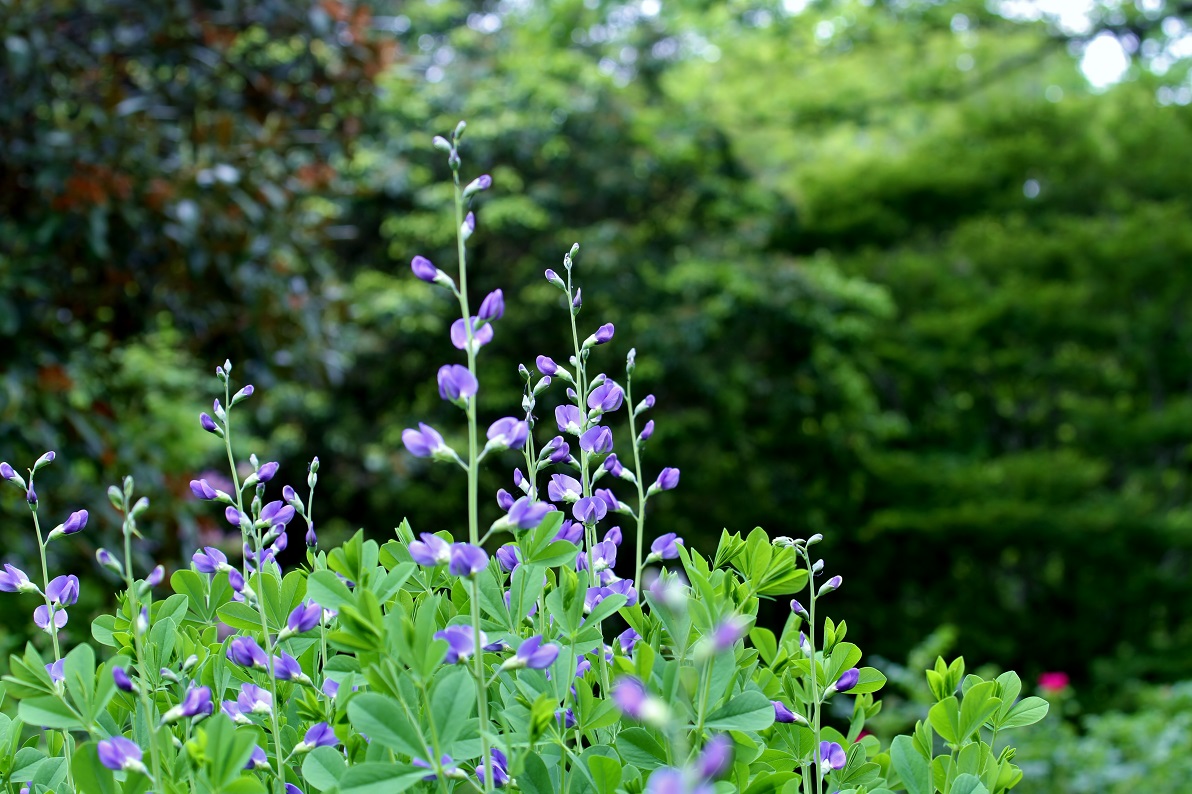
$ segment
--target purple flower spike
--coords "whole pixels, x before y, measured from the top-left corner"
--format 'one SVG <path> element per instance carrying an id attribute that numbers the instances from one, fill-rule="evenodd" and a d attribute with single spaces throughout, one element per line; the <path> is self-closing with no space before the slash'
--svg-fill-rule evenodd
<path id="1" fill-rule="evenodd" d="M 836 691 L 842 693 L 846 692 L 854 688 L 857 684 L 859 680 L 859 669 L 854 667 L 843 672 L 833 686 Z"/>
<path id="2" fill-rule="evenodd" d="M 408 547 L 411 556 L 418 564 L 429 567 L 435 567 L 450 562 L 451 558 L 450 549 L 450 544 L 437 536 L 427 533 L 421 533 L 422 541 L 412 541 Z"/>
<path id="3" fill-rule="evenodd" d="M 613 451 L 613 439 L 611 430 L 606 427 L 597 425 L 590 428 L 581 435 L 579 441 L 580 448 L 586 452 L 598 454 L 605 454 Z"/>
<path id="4" fill-rule="evenodd" d="M 133 770 L 144 771 L 145 767 L 141 761 L 142 757 L 142 752 L 138 745 L 123 736 L 117 736 L 112 738 L 99 741 L 97 747 L 98 756 L 102 764 L 109 769 L 115 771 Z"/>
<path id="5" fill-rule="evenodd" d="M 419 255 L 412 258 L 411 263 L 411 268 L 415 276 L 421 280 L 430 283 L 434 283 L 439 272 L 432 262 L 424 257 Z"/>
<path id="6" fill-rule="evenodd" d="M 214 575 L 223 566 L 227 564 L 227 557 L 221 550 L 208 546 L 194 553 L 192 557 L 192 561 L 196 570 L 201 573 Z"/>
<path id="7" fill-rule="evenodd" d="M 481 763 L 477 766 L 475 773 L 483 788 L 487 768 L 492 767 L 493 785 L 497 787 L 503 787 L 509 783 L 508 764 L 505 754 L 499 748 L 491 748 L 491 761 L 489 765 Z"/>
<path id="8" fill-rule="evenodd" d="M 624 399 L 624 390 L 612 380 L 607 380 L 589 394 L 587 404 L 590 409 L 600 408 L 603 412 L 608 413 L 616 411 L 622 406 Z"/>
<path id="9" fill-rule="evenodd" d="M 112 670 L 114 684 L 119 690 L 130 693 L 134 692 L 135 688 L 133 683 L 126 671 L 122 668 L 117 667 Z"/>
<path id="10" fill-rule="evenodd" d="M 488 556 L 484 550 L 476 546 L 466 543 L 456 543 L 451 545 L 450 554 L 449 571 L 452 575 L 470 578 L 486 568 L 488 563 Z"/>
<path id="11" fill-rule="evenodd" d="M 4 564 L 4 572 L 0 573 L 0 591 L 9 592 L 33 592 L 37 591 L 36 586 L 32 584 L 27 575 L 21 570 L 10 564 Z"/>
<path id="12" fill-rule="evenodd" d="M 678 468 L 668 467 L 662 470 L 659 475 L 651 490 L 656 488 L 661 491 L 671 490 L 678 486 L 680 476 L 680 472 Z"/>
<path id="13" fill-rule="evenodd" d="M 847 760 L 845 752 L 840 745 L 834 742 L 821 741 L 818 751 L 818 757 L 821 768 L 821 774 L 826 774 L 830 770 L 837 770 L 842 769 L 845 765 Z"/>
<path id="14" fill-rule="evenodd" d="M 268 665 L 268 659 L 264 651 L 252 637 L 244 636 L 237 636 L 229 644 L 226 657 L 233 662 L 242 666 L 267 669 Z"/>
<path id="15" fill-rule="evenodd" d="M 575 405 L 568 404 L 556 407 L 555 412 L 556 421 L 560 432 L 578 436 L 582 431 L 584 420 L 583 412 Z"/>
<path id="16" fill-rule="evenodd" d="M 655 427 L 654 420 L 648 420 L 643 429 L 639 434 L 639 441 L 646 441 L 653 435 Z"/>
<path id="17" fill-rule="evenodd" d="M 466 367 L 459 365 L 444 365 L 439 369 L 438 374 L 439 393 L 444 400 L 453 401 L 470 398 L 478 392 L 478 383 L 476 379 Z"/>
<path id="18" fill-rule="evenodd" d="M 510 543 L 502 546 L 495 551 L 495 556 L 504 571 L 509 572 L 514 571 L 521 563 L 520 548 L 515 543 Z"/>
<path id="19" fill-rule="evenodd" d="M 576 502 L 582 494 L 582 487 L 578 480 L 567 475 L 554 474 L 548 484 L 548 498 L 555 502 Z"/>
<path id="20" fill-rule="evenodd" d="M 545 376 L 554 376 L 558 371 L 558 366 L 551 358 L 544 355 L 539 355 L 536 359 L 536 366 L 540 373 Z"/>
<path id="21" fill-rule="evenodd" d="M 731 739 L 725 734 L 720 734 L 710 739 L 705 745 L 698 760 L 698 766 L 701 777 L 705 780 L 712 780 L 724 774 L 731 765 L 733 744 Z"/>
<path id="22" fill-rule="evenodd" d="M 486 295 L 482 302 L 478 312 L 478 318 L 490 323 L 502 317 L 505 309 L 503 294 L 502 290 L 498 289 Z"/>
<path id="23" fill-rule="evenodd" d="M 53 683 L 60 683 L 65 680 L 64 665 L 64 660 L 59 660 L 45 665 L 47 673 Z"/>
<path id="24" fill-rule="evenodd" d="M 338 740 L 331 726 L 325 722 L 319 722 L 306 731 L 302 745 L 309 749 L 325 746 L 334 746 L 338 744 Z"/>
<path id="25" fill-rule="evenodd" d="M 538 527 L 549 513 L 554 511 L 553 506 L 547 503 L 530 501 L 529 497 L 523 497 L 516 501 L 509 511 L 506 520 L 518 529 L 534 529 Z"/>
<path id="26" fill-rule="evenodd" d="M 217 434 L 219 433 L 219 429 L 211 416 L 204 412 L 200 414 L 200 426 L 206 431 L 210 433 Z"/>
<path id="27" fill-rule="evenodd" d="M 576 521 L 585 524 L 594 524 L 603 519 L 607 513 L 607 505 L 603 500 L 597 497 L 585 497 L 576 501 L 572 509 L 572 513 Z"/>
<path id="28" fill-rule="evenodd" d="M 619 679 L 613 686 L 612 695 L 614 703 L 622 712 L 631 717 L 638 720 L 642 719 L 648 697 L 643 683 L 636 677 L 628 676 Z"/>
<path id="29" fill-rule="evenodd" d="M 797 716 L 785 704 L 780 701 L 771 701 L 775 712 L 775 721 L 779 723 L 783 723 L 787 724 L 797 722 Z"/>
<path id="30" fill-rule="evenodd" d="M 79 593 L 79 581 L 77 576 L 71 575 L 67 576 L 63 575 L 51 580 L 46 590 L 46 594 L 50 601 L 57 605 L 68 606 L 77 602 Z"/>
<path id="31" fill-rule="evenodd" d="M 610 341 L 614 335 L 614 325 L 610 322 L 599 327 L 595 334 L 595 338 L 596 344 L 604 344 Z"/>
<path id="32" fill-rule="evenodd" d="M 87 509 L 72 512 L 62 527 L 62 534 L 68 535 L 77 533 L 86 527 L 89 516 Z"/>
<path id="33" fill-rule="evenodd" d="M 419 423 L 419 430 L 410 429 L 408 428 L 402 431 L 401 437 L 403 444 L 412 455 L 419 458 L 430 457 L 447 448 L 441 435 L 433 428 L 423 423 Z"/>
<path id="34" fill-rule="evenodd" d="M 292 611 L 288 617 L 287 627 L 292 634 L 300 634 L 310 630 L 319 625 L 322 611 L 320 606 L 313 602 L 306 602 L 305 604 L 301 604 Z"/>
<path id="35" fill-rule="evenodd" d="M 278 462 L 268 462 L 260 467 L 256 473 L 259 482 L 266 483 L 273 479 L 279 469 L 280 465 Z"/>
<path id="36" fill-rule="evenodd" d="M 552 644 L 542 644 L 542 635 L 536 635 L 527 639 L 521 643 L 514 657 L 505 663 L 506 669 L 517 668 L 545 669 L 551 666 L 557 658 L 560 651 L 559 646 Z"/>
<path id="37" fill-rule="evenodd" d="M 61 629 L 68 623 L 68 616 L 65 610 L 60 608 L 55 610 L 51 613 L 51 609 L 45 605 L 40 605 L 34 611 L 34 623 L 42 630 L 50 634 L 51 616 L 52 615 L 53 625 L 55 629 Z"/>
<path id="38" fill-rule="evenodd" d="M 654 540 L 651 546 L 651 555 L 649 555 L 653 560 L 664 559 L 676 559 L 679 555 L 677 546 L 683 544 L 683 539 L 678 537 L 675 533 L 667 533 Z"/>
<path id="39" fill-rule="evenodd" d="M 490 343 L 495 335 L 492 325 L 487 323 L 478 327 L 478 317 L 472 317 L 473 344 L 478 348 Z M 450 330 L 450 337 L 453 345 L 460 350 L 465 350 L 467 346 L 467 329 L 462 318 L 453 323 Z"/>
<path id="40" fill-rule="evenodd" d="M 494 449 L 521 449 L 527 440 L 529 431 L 527 423 L 512 417 L 505 417 L 494 422 L 487 430 L 488 447 Z"/>

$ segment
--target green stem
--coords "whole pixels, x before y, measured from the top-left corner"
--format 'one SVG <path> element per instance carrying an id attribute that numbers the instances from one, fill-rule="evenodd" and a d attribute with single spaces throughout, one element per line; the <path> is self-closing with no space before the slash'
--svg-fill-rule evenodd
<path id="1" fill-rule="evenodd" d="M 55 611 L 48 594 L 48 566 L 45 545 L 41 531 L 37 511 L 35 505 L 30 505 L 39 549 L 43 580 L 43 593 L 47 609 L 55 663 L 61 660 L 61 656 L 57 628 L 55 621 Z M 69 731 L 62 731 L 64 750 L 69 756 L 71 743 Z M 67 775 L 69 783 L 73 789 L 73 774 L 68 760 L 67 767 Z M 30 488 L 32 488 L 33 478 L 32 472 L 30 472 Z"/>
<path id="2" fill-rule="evenodd" d="M 635 404 L 632 397 L 631 386 L 632 376 L 627 373 L 626 384 L 626 403 L 629 414 L 629 424 L 631 441 L 633 452 L 635 485 L 638 493 L 638 509 L 636 515 L 636 562 L 634 583 L 640 590 L 642 586 L 643 544 L 646 503 L 646 497 L 644 489 L 635 419 Z"/>
<path id="3" fill-rule="evenodd" d="M 802 554 L 809 571 L 809 591 L 810 599 L 808 629 L 808 639 L 810 650 L 810 680 L 812 691 L 813 725 L 813 775 L 816 782 L 816 794 L 822 794 L 823 784 L 823 776 L 820 772 L 821 763 L 818 756 L 821 739 L 821 715 L 822 705 L 819 694 L 815 642 L 815 618 L 816 596 L 814 578 L 811 562 L 804 547 Z"/>
<path id="4" fill-rule="evenodd" d="M 131 610 L 132 628 L 137 665 L 140 673 L 141 684 L 138 688 L 138 694 L 146 716 L 146 725 L 149 736 L 151 759 L 154 780 L 161 780 L 161 771 L 158 746 L 156 738 L 156 728 L 158 719 L 147 691 L 149 683 L 148 669 L 144 659 L 143 637 L 138 627 L 140 605 L 132 572 L 131 541 L 131 528 L 128 524 L 128 517 L 126 513 L 123 527 L 124 541 L 124 572 Z"/>

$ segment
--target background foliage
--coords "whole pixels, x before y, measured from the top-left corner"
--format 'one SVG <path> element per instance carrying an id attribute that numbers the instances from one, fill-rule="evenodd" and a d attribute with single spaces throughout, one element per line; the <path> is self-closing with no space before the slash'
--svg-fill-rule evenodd
<path id="1" fill-rule="evenodd" d="M 452 263 L 448 194 L 428 137 L 469 118 L 467 158 L 496 180 L 479 210 L 478 253 L 488 263 L 475 294 L 501 286 L 516 309 L 502 323 L 482 386 L 517 399 L 516 362 L 563 352 L 552 290 L 540 277 L 578 240 L 589 314 L 618 324 L 610 361 L 637 346 L 639 383 L 650 384 L 664 410 L 651 460 L 684 469 L 682 497 L 661 502 L 655 520 L 706 549 L 719 533 L 763 525 L 774 534 L 826 533 L 832 559 L 849 559 L 841 613 L 870 649 L 896 659 L 942 623 L 957 625 L 956 652 L 1026 672 L 1066 669 L 1092 705 L 1109 703 L 1131 676 L 1163 681 L 1189 676 L 1192 517 L 1187 506 L 1192 410 L 1188 197 L 1192 119 L 1181 10 L 1175 3 L 1095 5 L 1085 27 L 1030 20 L 1031 3 L 643 3 L 321 2 L 10 2 L 0 5 L 5 60 L 0 68 L 0 457 L 18 464 L 52 447 L 64 463 L 42 497 L 60 509 L 95 508 L 95 546 L 116 523 L 103 509 L 103 488 L 130 470 L 153 499 L 158 534 L 144 552 L 167 562 L 223 530 L 192 519 L 185 482 L 208 465 L 193 417 L 210 399 L 197 384 L 227 355 L 265 392 L 253 406 L 258 449 L 297 481 L 312 453 L 323 458 L 322 531 L 386 534 L 407 514 L 418 531 L 460 526 L 456 483 L 406 456 L 398 442 L 402 427 L 443 410 L 425 373 L 447 353 L 441 298 L 407 273 L 414 252 Z M 1079 49 L 1101 35 L 1119 38 L 1137 58 L 1125 83 L 1092 91 L 1078 69 Z M 14 561 L 32 553 L 22 504 L 2 503 L 0 542 Z M 1 645 L 20 645 L 25 616 L 6 616 Z"/>

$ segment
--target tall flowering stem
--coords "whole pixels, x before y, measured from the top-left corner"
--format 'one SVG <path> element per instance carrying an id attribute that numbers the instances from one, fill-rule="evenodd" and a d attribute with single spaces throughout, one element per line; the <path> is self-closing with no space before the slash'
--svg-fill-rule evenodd
<path id="1" fill-rule="evenodd" d="M 638 501 L 636 515 L 635 582 L 640 588 L 642 580 L 644 527 L 645 521 L 646 497 L 643 482 L 643 475 L 640 460 L 640 447 L 636 427 L 636 411 L 632 396 L 632 378 L 633 368 L 632 364 L 628 364 L 626 370 L 626 403 L 629 416 L 629 427 L 633 452 L 635 483 L 638 495 Z"/>
<path id="2" fill-rule="evenodd" d="M 449 162 L 453 177 L 455 216 L 457 233 L 458 287 L 456 291 L 466 335 L 467 368 L 474 379 L 477 373 L 475 336 L 468 298 L 464 203 L 464 194 L 459 175 L 460 161 L 458 154 L 459 139 L 466 125 L 461 121 L 453 133 Z M 485 791 L 493 790 L 493 769 L 490 749 L 487 688 L 485 682 L 480 625 L 479 581 L 473 576 L 470 599 L 474 641 L 474 671 L 478 694 L 477 702 L 482 746 L 482 756 L 485 769 L 484 782 Z M 468 478 L 468 512 L 469 542 L 473 545 L 480 545 L 478 480 L 479 460 L 478 439 L 477 398 L 474 394 L 467 398 L 468 450 L 467 472 Z"/>
<path id="3" fill-rule="evenodd" d="M 821 730 L 822 694 L 819 690 L 817 673 L 815 627 L 816 603 L 818 596 L 815 585 L 815 569 L 809 557 L 807 544 L 802 544 L 796 547 L 806 564 L 809 576 L 808 580 L 809 596 L 808 631 L 811 694 L 813 745 L 819 751 L 821 740 Z M 820 772 L 817 756 L 813 756 L 812 775 L 815 781 L 816 794 L 823 794 L 823 776 Z"/>

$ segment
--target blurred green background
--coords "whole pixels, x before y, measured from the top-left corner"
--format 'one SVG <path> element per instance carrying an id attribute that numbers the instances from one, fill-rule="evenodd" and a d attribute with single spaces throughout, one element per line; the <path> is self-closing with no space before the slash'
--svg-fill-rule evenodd
<path id="1" fill-rule="evenodd" d="M 87 533 L 53 547 L 51 566 L 90 578 L 68 630 L 78 642 L 107 592 L 92 556 L 118 529 L 103 489 L 129 472 L 153 501 L 144 559 L 182 565 L 196 544 L 226 541 L 217 512 L 192 500 L 186 482 L 221 465 L 221 451 L 194 419 L 216 394 L 213 366 L 228 356 L 259 392 L 245 407 L 253 435 L 242 448 L 282 462 L 281 481 L 300 482 L 312 454 L 323 461 L 315 517 L 327 543 L 361 527 L 383 537 L 406 515 L 418 531 L 461 527 L 463 482 L 403 451 L 399 431 L 422 419 L 459 438 L 458 416 L 438 398 L 432 373 L 457 354 L 447 341 L 451 301 L 408 273 L 414 253 L 455 268 L 448 168 L 429 140 L 467 118 L 464 175 L 493 174 L 495 188 L 478 201 L 472 294 L 503 288 L 510 308 L 481 359 L 484 420 L 517 411 L 517 365 L 543 353 L 565 360 L 569 342 L 558 295 L 540 276 L 577 240 L 586 325 L 614 321 L 619 332 L 599 361 L 618 377 L 630 345 L 638 349 L 637 389 L 658 395 L 657 429 L 645 466 L 682 468 L 681 489 L 657 500 L 651 524 L 707 549 L 721 530 L 825 535 L 824 556 L 846 582 L 832 608 L 866 651 L 901 663 L 926 647 L 1024 673 L 1066 672 L 1073 683 L 1035 749 L 1055 791 L 1123 791 L 1171 760 L 1121 737 L 1170 723 L 1171 683 L 1192 678 L 1189 469 L 1192 452 L 1192 78 L 1192 5 L 1172 0 L 744 0 L 321 2 L 290 0 L 0 0 L 0 457 L 21 469 L 47 448 L 60 456 L 39 478 L 43 509 L 55 523 L 80 506 L 93 510 Z M 0 550 L 5 561 L 36 568 L 27 510 L 13 488 L 0 500 Z M 0 612 L 0 657 L 26 641 L 27 614 Z M 1192 726 L 1180 722 L 1165 746 L 1192 757 Z M 1099 757 L 1105 779 L 1065 773 L 1063 764 Z M 484 493 L 508 484 L 513 459 L 485 471 Z"/>

